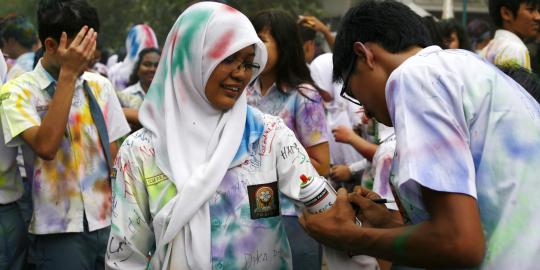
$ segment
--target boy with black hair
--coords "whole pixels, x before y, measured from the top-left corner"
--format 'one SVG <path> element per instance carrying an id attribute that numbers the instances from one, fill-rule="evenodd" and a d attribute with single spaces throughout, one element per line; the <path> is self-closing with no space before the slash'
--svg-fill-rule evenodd
<path id="1" fill-rule="evenodd" d="M 17 16 L 7 19 L 4 23 L 0 32 L 0 37 L 2 40 L 2 49 L 9 58 L 16 60 L 15 64 L 9 70 L 6 77 L 6 81 L 16 78 L 24 73 L 32 70 L 33 59 L 34 55 L 32 49 L 38 42 L 37 36 L 34 27 L 29 20 L 23 17 Z"/>
<path id="2" fill-rule="evenodd" d="M 479 53 L 486 59 L 496 65 L 504 65 L 510 62 L 514 62 L 527 69 L 531 70 L 530 56 L 528 50 L 523 41 L 526 39 L 536 37 L 539 29 L 540 15 L 538 10 L 540 7 L 540 1 L 536 0 L 489 0 L 489 13 L 497 29 L 494 37 L 484 49 Z"/>
<path id="3" fill-rule="evenodd" d="M 116 153 L 116 140 L 128 133 L 129 129 L 111 83 L 100 75 L 84 72 L 94 55 L 99 24 L 97 11 L 84 0 L 41 0 L 38 5 L 38 26 L 40 39 L 45 49 L 44 55 L 33 71 L 26 73 L 4 85 L 0 93 L 0 114 L 7 146 L 26 144 L 36 153 L 33 175 L 33 191 L 34 211 L 29 231 L 36 236 L 34 249 L 37 269 L 103 269 L 104 257 L 109 233 L 111 209 L 110 165 Z"/>
<path id="4" fill-rule="evenodd" d="M 392 1 L 366 1 L 348 11 L 336 39 L 334 55 L 334 77 L 344 81 L 343 96 L 355 103 L 362 103 L 365 109 L 379 121 L 394 127 L 396 135 L 396 152 L 390 179 L 406 225 L 394 218 L 384 205 L 372 202 L 380 196 L 372 192 L 359 188 L 349 195 L 343 190 L 338 191 L 338 199 L 331 209 L 319 215 L 304 214 L 301 221 L 310 234 L 323 243 L 342 250 L 376 257 L 411 266 L 431 268 L 455 268 L 478 267 L 482 269 L 537 269 L 540 258 L 540 229 L 538 170 L 540 166 L 540 105 L 518 84 L 495 67 L 472 53 L 464 50 L 444 50 L 436 46 L 426 47 L 427 32 L 418 16 L 403 4 Z M 351 204 L 357 205 L 362 228 L 354 223 L 355 212 Z"/>

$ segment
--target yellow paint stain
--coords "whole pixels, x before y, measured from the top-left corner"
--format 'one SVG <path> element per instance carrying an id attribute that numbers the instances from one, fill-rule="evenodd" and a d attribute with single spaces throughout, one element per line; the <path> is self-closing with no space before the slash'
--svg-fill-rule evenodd
<path id="1" fill-rule="evenodd" d="M 24 89 L 22 90 L 24 95 L 19 95 L 17 96 L 16 105 L 17 110 L 27 121 L 31 122 L 34 126 L 39 126 L 39 123 L 33 118 L 28 114 L 23 106 L 24 103 L 26 103 L 25 101 L 29 99 L 30 97 L 30 92 L 28 89 Z"/>

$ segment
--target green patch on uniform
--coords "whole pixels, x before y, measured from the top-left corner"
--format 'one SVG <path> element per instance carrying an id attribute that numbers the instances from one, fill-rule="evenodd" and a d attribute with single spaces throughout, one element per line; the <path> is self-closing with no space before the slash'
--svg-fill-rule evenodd
<path id="1" fill-rule="evenodd" d="M 4 100 L 6 100 L 10 97 L 11 93 L 9 92 L 5 93 L 4 93 L 0 95 L 0 106 Z"/>
<path id="2" fill-rule="evenodd" d="M 166 180 L 168 180 L 168 177 L 164 174 L 163 173 L 152 177 L 146 178 L 145 181 L 146 186 L 150 186 L 158 184 Z"/>

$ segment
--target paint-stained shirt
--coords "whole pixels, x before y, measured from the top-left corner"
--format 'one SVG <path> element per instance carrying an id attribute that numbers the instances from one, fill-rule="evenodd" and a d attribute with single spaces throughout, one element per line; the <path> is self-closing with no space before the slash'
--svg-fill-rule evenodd
<path id="1" fill-rule="evenodd" d="M 17 58 L 15 63 L 8 72 L 6 76 L 6 81 L 17 78 L 19 76 L 33 69 L 34 57 L 35 53 L 33 52 L 28 52 L 23 54 Z"/>
<path id="2" fill-rule="evenodd" d="M 121 91 L 118 91 L 117 94 L 122 107 L 126 108 L 139 109 L 142 104 L 143 101 L 146 94 L 142 88 L 142 87 L 139 81 L 138 83 L 132 85 L 128 87 Z"/>
<path id="3" fill-rule="evenodd" d="M 481 52 L 480 55 L 495 65 L 500 65 L 502 66 L 510 64 L 517 64 L 531 71 L 530 57 L 528 49 L 520 38 L 512 32 L 500 29 L 495 32 L 494 37 Z"/>
<path id="4" fill-rule="evenodd" d="M 111 143 L 129 132 L 129 127 L 122 113 L 120 105 L 110 82 L 100 75 L 86 72 L 76 82 L 75 88 L 64 136 L 54 159 L 49 161 L 36 157 L 34 162 L 32 195 L 34 207 L 33 215 L 29 230 L 35 234 L 45 234 L 75 232 L 84 232 L 83 217 L 87 218 L 90 231 L 110 226 L 111 190 L 107 165 L 96 127 L 89 109 L 88 100 L 83 88 L 83 80 L 86 80 L 101 108 Z M 2 100 L 0 111 L 5 140 L 9 147 L 24 144 L 20 134 L 32 127 L 40 126 L 52 99 L 46 89 L 56 82 L 39 62 L 34 70 L 24 74 L 4 85 L 0 93 Z"/>
<path id="5" fill-rule="evenodd" d="M 216 192 L 210 200 L 211 257 L 213 269 L 291 269 L 291 253 L 288 241 L 279 212 L 278 190 L 290 198 L 297 200 L 300 192 L 300 174 L 317 175 L 306 152 L 290 129 L 277 117 L 263 114 L 252 108 L 248 108 L 246 127 L 240 148 Z M 147 255 L 154 252 L 155 237 L 152 224 L 153 218 L 176 194 L 175 184 L 156 165 L 153 137 L 148 130 L 142 129 L 129 136 L 120 149 L 115 165 L 116 169 L 116 177 L 113 181 L 113 220 L 109 245 L 106 256 L 107 268 L 120 269 L 147 269 L 148 264 L 159 265 L 148 261 Z M 158 260 L 157 255 L 150 260 Z"/>
<path id="6" fill-rule="evenodd" d="M 391 182 L 394 186 L 409 222 L 418 223 L 429 218 L 421 193 L 421 186 L 437 191 L 464 194 L 476 198 L 486 242 L 486 253 L 480 269 L 538 269 L 540 250 L 540 215 L 538 211 L 540 204 L 538 173 L 540 166 L 540 105 L 520 85 L 473 53 L 461 50 L 443 50 L 433 45 L 422 50 L 407 60 L 390 74 L 386 87 L 386 99 L 395 130 L 397 141 Z"/>
<path id="7" fill-rule="evenodd" d="M 279 90 L 275 84 L 270 87 L 265 95 L 262 95 L 259 81 L 255 81 L 252 85 L 246 88 L 247 100 L 249 105 L 253 106 L 265 113 L 281 117 L 285 123 L 295 134 L 297 138 L 305 148 L 328 142 L 329 137 L 326 117 L 324 108 L 322 98 L 314 87 L 308 84 L 301 84 L 298 89 L 287 89 L 284 92 Z M 293 216 L 296 215 L 293 203 L 282 197 L 282 214 Z"/>

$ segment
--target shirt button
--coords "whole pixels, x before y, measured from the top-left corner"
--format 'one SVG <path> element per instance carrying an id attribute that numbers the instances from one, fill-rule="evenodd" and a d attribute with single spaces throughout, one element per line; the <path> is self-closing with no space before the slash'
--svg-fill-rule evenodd
<path id="1" fill-rule="evenodd" d="M 223 263 L 222 262 L 218 262 L 216 265 L 216 268 L 219 269 L 223 269 Z"/>

